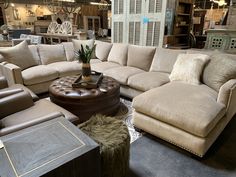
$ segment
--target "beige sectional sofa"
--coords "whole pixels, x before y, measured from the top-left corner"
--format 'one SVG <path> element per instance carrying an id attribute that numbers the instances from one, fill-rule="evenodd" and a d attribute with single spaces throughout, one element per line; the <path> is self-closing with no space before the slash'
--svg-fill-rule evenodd
<path id="1" fill-rule="evenodd" d="M 206 51 L 182 50 L 173 50 L 160 48 L 139 46 L 113 43 L 115 44 L 96 41 L 97 44 L 95 53 L 97 58 L 91 64 L 92 69 L 114 78 L 121 84 L 121 94 L 125 96 L 133 99 L 133 106 L 135 110 L 133 116 L 133 122 L 136 127 L 163 139 L 187 150 L 199 156 L 203 156 L 219 135 L 236 112 L 236 56 Z M 181 81 L 170 81 L 169 77 L 172 71 L 178 57 L 182 54 L 190 54 L 192 53 L 203 53 L 209 55 L 209 60 L 201 74 L 201 85 L 191 84 Z M 9 63 L 1 64 L 3 72 L 10 75 L 16 80 L 19 80 L 32 89 L 37 92 L 38 85 L 42 85 L 45 89 L 51 80 L 67 74 L 60 74 L 62 68 L 54 66 L 59 62 L 63 63 L 58 65 L 63 66 L 67 62 L 74 64 L 73 47 L 73 43 L 63 43 L 64 49 L 65 59 L 62 61 L 58 61 L 51 63 L 46 62 L 34 67 L 50 68 L 56 70 L 57 74 L 49 79 L 50 81 L 45 81 L 34 87 L 22 79 L 27 77 L 23 74 L 24 70 L 20 72 L 16 67 Z M 46 60 L 42 58 L 42 48 L 45 46 L 37 46 L 37 51 L 40 57 L 41 62 Z M 73 70 L 69 74 L 74 74 L 77 70 Z M 47 46 L 50 52 L 50 46 Z"/>
<path id="2" fill-rule="evenodd" d="M 203 156 L 219 135 L 236 112 L 236 56 L 210 51 L 180 50 L 172 50 L 168 49 L 119 44 L 113 44 L 111 51 L 107 54 L 108 58 L 105 62 L 92 64 L 92 69 L 103 73 L 116 79 L 121 85 L 121 94 L 134 99 L 132 103 L 135 110 L 133 116 L 133 122 L 136 127 L 185 149 L 199 156 Z M 178 55 L 183 53 L 187 54 L 202 53 L 210 56 L 210 60 L 206 67 L 204 68 L 200 85 L 195 85 L 178 81 L 170 81 L 169 76 L 171 73 Z"/>
<path id="3" fill-rule="evenodd" d="M 9 85 L 18 84 L 22 84 L 26 86 L 30 89 L 37 94 L 47 92 L 49 86 L 53 80 L 66 76 L 75 74 L 79 74 L 81 70 L 81 64 L 75 59 L 73 43 L 71 42 L 66 42 L 61 44 L 53 45 L 40 44 L 40 45 L 28 45 L 24 42 L 12 48 L 7 48 L 6 50 L 2 49 L 0 53 L 2 53 L 9 58 L 16 58 L 17 55 L 19 59 L 16 59 L 12 62 L 6 61 L 3 57 L 0 65 L 0 69 L 2 73 L 7 79 Z M 92 60 L 92 62 L 98 62 L 101 60 Z M 22 64 L 22 59 L 23 61 L 27 58 L 26 62 Z M 31 57 L 27 56 L 31 55 Z"/>

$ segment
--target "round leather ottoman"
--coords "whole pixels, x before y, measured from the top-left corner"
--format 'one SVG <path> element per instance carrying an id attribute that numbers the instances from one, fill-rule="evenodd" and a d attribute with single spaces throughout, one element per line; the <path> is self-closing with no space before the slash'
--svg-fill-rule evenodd
<path id="1" fill-rule="evenodd" d="M 85 121 L 89 119 L 93 115 L 99 113 L 106 115 L 114 115 L 118 111 L 120 104 L 120 86 L 118 82 L 114 79 L 110 77 L 104 76 L 97 88 L 93 89 L 77 88 L 73 88 L 72 85 L 79 76 L 67 76 L 54 81 L 49 88 L 49 94 L 51 101 L 64 108 L 71 112 L 79 117 L 80 123 Z"/>
<path id="2" fill-rule="evenodd" d="M 80 128 L 80 129 L 94 140 L 100 145 L 101 163 L 101 171 L 102 177 L 124 177 L 127 175 L 127 171 L 129 167 L 129 159 L 130 141 L 130 137 L 129 132 L 126 125 L 124 124 L 122 120 L 119 120 L 112 117 L 108 117 L 101 115 L 96 115 L 91 118 L 87 121 L 77 126 Z"/>

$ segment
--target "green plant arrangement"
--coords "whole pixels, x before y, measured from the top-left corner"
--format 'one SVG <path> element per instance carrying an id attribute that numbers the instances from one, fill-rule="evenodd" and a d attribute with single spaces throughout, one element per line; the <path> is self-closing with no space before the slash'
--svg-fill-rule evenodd
<path id="1" fill-rule="evenodd" d="M 77 51 L 75 51 L 76 57 L 80 62 L 85 63 L 90 63 L 90 62 L 92 55 L 93 52 L 95 48 L 95 44 L 91 49 L 87 44 L 85 47 L 81 44 L 81 49 L 80 49 Z"/>
<path id="2" fill-rule="evenodd" d="M 95 49 L 95 45 L 91 48 L 87 45 L 84 47 L 82 44 L 81 47 L 78 51 L 75 51 L 76 59 L 80 61 L 78 62 L 82 62 L 82 79 L 85 81 L 91 81 L 91 70 L 90 61 L 92 57 L 92 53 L 93 53 Z"/>

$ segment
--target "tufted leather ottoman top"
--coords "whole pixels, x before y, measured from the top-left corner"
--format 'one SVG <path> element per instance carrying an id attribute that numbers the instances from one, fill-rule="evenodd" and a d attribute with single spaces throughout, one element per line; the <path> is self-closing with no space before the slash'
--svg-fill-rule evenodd
<path id="1" fill-rule="evenodd" d="M 77 79 L 80 76 L 70 76 L 64 77 L 54 81 L 49 88 L 49 94 L 51 101 L 64 108 L 71 112 L 79 117 L 82 123 L 83 122 L 89 119 L 92 115 L 100 113 L 106 115 L 114 115 L 119 108 L 120 104 L 120 84 L 116 80 L 112 78 L 107 76 L 103 76 L 103 77 L 97 88 L 93 89 L 77 88 L 73 88 L 72 85 Z"/>
<path id="2" fill-rule="evenodd" d="M 70 99 L 76 98 L 76 99 L 80 98 L 81 99 L 86 99 L 95 97 L 99 96 L 104 95 L 104 93 L 112 92 L 113 91 L 119 89 L 119 83 L 114 79 L 110 77 L 104 76 L 101 82 L 98 87 L 99 88 L 92 89 L 78 88 L 74 88 L 72 87 L 72 83 L 74 83 L 78 77 L 79 76 L 68 76 L 54 81 L 49 88 L 51 94 L 56 95 L 62 97 L 70 97 Z"/>

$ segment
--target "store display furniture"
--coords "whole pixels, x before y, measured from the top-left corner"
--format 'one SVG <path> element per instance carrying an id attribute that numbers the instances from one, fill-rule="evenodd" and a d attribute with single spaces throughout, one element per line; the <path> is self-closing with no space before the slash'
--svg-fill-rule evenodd
<path id="1" fill-rule="evenodd" d="M 230 53 L 236 54 L 236 30 L 224 29 L 210 29 L 208 30 L 207 31 L 207 37 L 205 45 L 205 49 L 215 49 L 223 51 Z"/>
<path id="2" fill-rule="evenodd" d="M 191 0 L 177 0 L 176 3 L 175 9 L 175 13 L 173 27 L 173 32 L 172 34 L 165 37 L 166 43 L 168 47 L 169 48 L 186 49 L 191 47 L 190 44 L 190 31 L 192 20 L 193 5 L 193 1 Z"/>
<path id="3" fill-rule="evenodd" d="M 192 153 L 202 157 L 224 129 L 236 112 L 236 78 L 235 73 L 236 63 L 236 56 L 219 52 L 200 50 L 177 50 L 139 46 L 120 44 L 114 44 L 107 55 L 107 61 L 100 63 L 95 63 L 91 65 L 93 70 L 100 72 L 117 80 L 120 84 L 121 95 L 128 97 L 133 98 L 132 104 L 134 109 L 133 120 L 134 126 L 162 139 L 174 144 Z M 204 53 L 212 57 L 212 62 L 209 63 L 210 71 L 204 69 L 203 72 L 206 78 L 212 77 L 211 74 L 215 77 L 225 78 L 221 86 L 217 89 L 213 88 L 205 79 L 200 85 L 192 85 L 176 81 L 170 82 L 169 77 L 178 55 L 182 53 Z M 228 77 L 230 71 L 235 75 Z M 105 46 L 104 44 L 103 53 L 104 53 Z M 218 67 L 223 68 L 225 69 L 218 69 Z M 216 60 L 216 57 L 221 57 Z"/>
<path id="4" fill-rule="evenodd" d="M 116 43 L 109 43 L 96 41 L 97 45 L 95 53 L 97 58 L 91 65 L 91 69 L 113 78 L 120 83 L 120 94 L 133 99 L 133 105 L 134 109 L 133 122 L 136 127 L 181 147 L 199 156 L 203 156 L 214 142 L 235 114 L 236 110 L 236 88 L 235 71 L 235 55 L 218 52 L 201 50 L 197 51 L 193 50 L 175 50 L 152 47 L 131 45 Z M 178 55 L 185 53 L 204 53 L 210 56 L 209 67 L 203 69 L 203 75 L 206 79 L 202 80 L 200 85 L 193 85 L 175 81 L 170 82 L 169 76 L 172 70 Z M 1 64 L 0 66 L 5 69 L 12 78 L 19 78 L 19 73 L 14 76 L 16 69 L 11 69 L 10 64 Z M 213 81 L 206 78 L 217 77 L 221 79 L 220 85 L 216 89 L 212 85 Z M 32 67 L 26 70 L 32 69 L 32 73 L 37 73 L 36 67 L 44 67 L 49 68 L 54 71 L 55 67 L 49 64 Z M 57 69 L 65 67 L 65 63 L 72 63 L 70 70 L 71 71 L 75 62 L 70 62 L 63 60 Z M 46 82 L 50 85 L 52 81 L 64 75 L 58 76 L 58 72 L 56 76 L 51 78 L 45 75 L 44 77 L 50 81 Z M 71 49 L 64 49 L 67 54 L 71 51 L 73 56 L 73 44 Z M 43 85 L 44 91 L 47 91 L 49 85 Z M 38 88 L 39 83 L 36 79 L 35 84 Z M 48 47 L 48 52 L 53 50 Z"/>
<path id="5" fill-rule="evenodd" d="M 100 177 L 100 160 L 99 145 L 73 125 L 61 115 L 58 115 L 55 119 L 44 122 L 5 136 L 1 137 L 1 139 L 4 145 L 4 148 L 0 149 L 0 176 L 8 176 L 15 177 L 22 176 L 27 177 L 40 176 L 51 177 L 55 176 L 60 177 L 66 176 L 75 177 L 83 176 L 84 177 Z"/>
<path id="6" fill-rule="evenodd" d="M 101 177 L 126 177 L 129 169 L 130 145 L 130 137 L 128 129 L 126 125 L 122 120 L 114 119 L 113 117 L 109 117 L 102 115 L 96 115 L 91 117 L 88 121 L 78 125 L 79 129 L 81 130 L 89 136 L 94 140 L 100 145 L 101 163 Z"/>
<path id="7" fill-rule="evenodd" d="M 22 52 L 19 57 L 26 54 L 29 47 L 29 52 L 31 52 L 33 58 L 31 62 L 33 65 L 23 68 L 20 66 L 12 63 L 6 62 L 4 58 L 0 56 L 0 69 L 2 73 L 6 78 L 9 85 L 20 84 L 24 85 L 37 94 L 48 92 L 49 85 L 51 84 L 53 80 L 66 76 L 75 74 L 79 74 L 81 71 L 81 64 L 75 59 L 74 54 L 74 48 L 72 42 L 65 42 L 65 43 L 54 45 L 38 44 L 40 45 L 31 45 L 27 46 L 20 44 L 17 45 L 18 50 Z M 91 62 L 101 62 L 97 59 L 93 60 L 92 58 Z"/>
<path id="8" fill-rule="evenodd" d="M 105 115 L 114 115 L 118 110 L 120 106 L 120 94 L 119 83 L 111 77 L 104 76 L 100 82 L 97 88 L 90 89 L 82 88 L 75 88 L 71 85 L 78 79 L 78 76 L 68 76 L 59 79 L 53 82 L 49 87 L 49 92 L 50 100 L 56 104 L 62 107 L 76 115 L 80 118 L 80 122 L 83 122 L 89 119 L 91 116 L 99 113 Z"/>
<path id="9" fill-rule="evenodd" d="M 40 123 L 49 120 L 53 119 L 59 115 L 63 114 L 67 119 L 76 124 L 79 122 L 79 118 L 66 110 L 49 101 L 45 99 L 37 100 L 38 98 L 36 95 L 22 85 L 15 85 L 8 87 L 6 81 L 0 77 L 0 107 L 1 111 L 0 116 L 0 136 L 2 136 Z"/>

